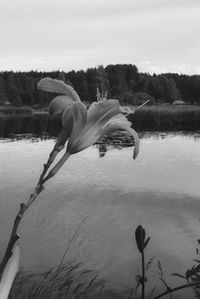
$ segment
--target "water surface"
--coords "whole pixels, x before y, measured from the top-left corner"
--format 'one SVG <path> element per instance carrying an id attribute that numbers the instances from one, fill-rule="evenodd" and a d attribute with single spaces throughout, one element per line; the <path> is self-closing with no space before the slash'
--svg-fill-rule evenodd
<path id="1" fill-rule="evenodd" d="M 117 147 L 103 144 L 94 146 L 71 157 L 55 178 L 47 183 L 44 191 L 26 214 L 20 227 L 22 256 L 21 264 L 26 268 L 39 269 L 58 264 L 77 227 L 83 219 L 87 217 L 81 227 L 68 252 L 66 259 L 71 260 L 75 259 L 82 262 L 87 269 L 96 269 L 100 274 L 100 278 L 104 279 L 109 287 L 119 290 L 131 287 L 134 283 L 134 278 L 140 265 L 140 258 L 134 240 L 134 231 L 139 224 L 143 225 L 151 239 L 146 252 L 147 258 L 155 256 L 155 265 L 157 260 L 161 260 L 167 279 L 171 279 L 169 274 L 173 272 L 181 272 L 191 265 L 194 258 L 197 245 L 197 240 L 200 236 L 200 154 L 200 139 L 198 134 L 190 135 L 178 133 L 174 134 L 145 134 L 141 140 L 141 150 L 137 161 L 132 160 L 133 147 Z M 43 139 L 33 138 L 16 140 L 7 138 L 0 141 L 1 154 L 0 159 L 0 233 L 1 239 L 0 252 L 2 256 L 13 219 L 17 212 L 20 203 L 26 201 L 29 195 L 33 190 L 48 155 L 55 143 L 54 139 Z M 159 284 L 154 265 L 151 276 L 154 284 Z"/>

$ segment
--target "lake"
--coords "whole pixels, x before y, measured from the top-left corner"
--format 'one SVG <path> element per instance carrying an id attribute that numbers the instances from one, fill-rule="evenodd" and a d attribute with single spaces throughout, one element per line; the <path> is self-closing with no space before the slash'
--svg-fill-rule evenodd
<path id="1" fill-rule="evenodd" d="M 93 269 L 98 272 L 101 279 L 106 281 L 106 287 L 119 292 L 135 286 L 135 276 L 140 266 L 140 258 L 134 239 L 134 232 L 139 223 L 143 226 L 151 239 L 146 251 L 146 260 L 155 255 L 154 264 L 149 271 L 150 280 L 151 284 L 160 287 L 161 283 L 158 278 L 156 266 L 158 260 L 161 262 L 166 279 L 175 284 L 183 283 L 179 278 L 175 279 L 169 275 L 173 272 L 184 273 L 187 268 L 192 266 L 192 259 L 197 258 L 195 251 L 198 246 L 197 240 L 200 236 L 200 133 L 191 133 L 173 132 L 175 133 L 141 133 L 141 151 L 135 162 L 132 158 L 133 148 L 117 144 L 105 144 L 95 145 L 71 157 L 57 175 L 46 184 L 44 191 L 26 214 L 20 227 L 21 265 L 26 269 L 46 269 L 51 266 L 59 264 L 67 246 L 80 223 L 84 220 L 75 237 L 66 256 L 66 260 L 73 261 L 81 261 L 86 269 Z M 40 138 L 33 135 L 11 135 L 13 136 L 0 139 L 0 168 L 0 234 L 1 238 L 0 252 L 2 256 L 14 217 L 18 210 L 20 203 L 26 201 L 33 190 L 42 170 L 42 166 L 55 143 L 55 138 Z"/>

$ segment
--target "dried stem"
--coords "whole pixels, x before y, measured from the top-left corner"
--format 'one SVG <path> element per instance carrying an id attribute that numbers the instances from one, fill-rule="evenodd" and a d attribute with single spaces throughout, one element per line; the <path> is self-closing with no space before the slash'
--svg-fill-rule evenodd
<path id="1" fill-rule="evenodd" d="M 77 228 L 73 234 L 71 239 L 67 247 L 66 248 L 66 249 L 62 257 L 58 267 L 58 272 L 60 268 L 61 267 L 67 253 L 70 248 L 72 243 L 80 229 L 83 223 L 87 220 L 88 216 L 86 216 L 80 223 Z"/>
<path id="2" fill-rule="evenodd" d="M 54 278 L 59 274 L 59 270 L 60 270 L 66 255 L 70 248 L 72 243 L 74 240 L 82 225 L 88 218 L 88 216 L 86 216 L 80 223 L 73 234 L 72 237 L 69 242 L 62 257 L 55 273 Z"/>
<path id="3" fill-rule="evenodd" d="M 136 107 L 135 111 L 141 108 L 147 104 L 149 101 L 150 103 L 150 99 L 149 99 L 142 104 L 140 106 Z"/>

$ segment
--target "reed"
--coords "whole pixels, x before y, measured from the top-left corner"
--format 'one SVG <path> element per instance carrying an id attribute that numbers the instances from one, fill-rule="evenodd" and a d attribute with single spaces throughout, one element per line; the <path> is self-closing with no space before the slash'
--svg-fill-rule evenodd
<path id="1" fill-rule="evenodd" d="M 11 115 L 22 114 L 31 115 L 33 113 L 33 109 L 29 107 L 22 107 L 6 106 L 0 106 L 0 114 L 5 115 L 3 114 L 7 115 Z"/>
<path id="2" fill-rule="evenodd" d="M 193 131 L 200 130 L 200 106 L 180 105 L 181 106 L 171 105 L 164 105 L 162 106 L 145 106 L 138 110 L 136 110 L 134 114 L 128 116 L 130 121 L 132 121 L 134 128 L 138 130 L 153 131 Z"/>
<path id="3" fill-rule="evenodd" d="M 49 298 L 47 299 L 78 298 L 88 298 L 88 296 L 95 296 L 100 289 L 101 291 L 103 284 L 103 280 L 98 279 L 98 275 L 95 271 L 91 270 L 83 270 L 81 263 L 75 262 L 67 263 L 58 269 L 56 267 L 44 272 L 31 272 L 20 270 L 16 278 L 10 293 L 9 299 L 23 299 L 27 298 L 32 299 L 42 299 Z"/>

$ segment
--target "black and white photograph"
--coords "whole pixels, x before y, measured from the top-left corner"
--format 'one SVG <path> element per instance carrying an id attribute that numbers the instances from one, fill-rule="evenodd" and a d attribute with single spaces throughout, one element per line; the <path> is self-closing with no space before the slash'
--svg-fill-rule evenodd
<path id="1" fill-rule="evenodd" d="M 200 299 L 200 0 L 0 0 L 0 299 Z"/>

